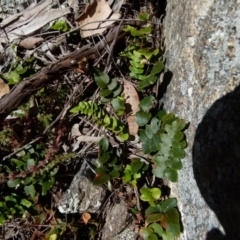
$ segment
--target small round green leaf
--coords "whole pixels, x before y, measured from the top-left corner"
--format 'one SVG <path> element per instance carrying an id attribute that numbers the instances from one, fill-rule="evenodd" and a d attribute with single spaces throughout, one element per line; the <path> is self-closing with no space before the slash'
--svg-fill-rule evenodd
<path id="1" fill-rule="evenodd" d="M 109 83 L 110 80 L 108 75 L 98 70 L 97 69 L 95 75 L 94 73 L 94 78 L 97 84 L 100 88 L 106 88 Z"/>
<path id="2" fill-rule="evenodd" d="M 136 68 L 132 66 L 129 67 L 129 68 L 131 72 L 132 72 L 136 74 L 142 74 L 144 71 L 144 69 L 140 68 Z"/>
<path id="3" fill-rule="evenodd" d="M 158 151 L 159 155 L 167 156 L 166 157 L 170 156 L 171 147 L 163 143 L 160 143 L 159 146 L 159 153 Z"/>
<path id="4" fill-rule="evenodd" d="M 159 135 L 155 134 L 157 135 L 153 135 L 153 139 L 152 137 L 151 141 L 150 145 L 151 144 L 150 146 L 151 152 L 156 152 L 160 150 L 160 144 L 161 140 Z"/>
<path id="5" fill-rule="evenodd" d="M 164 63 L 162 61 L 158 61 L 154 66 L 151 72 L 152 75 L 155 75 L 159 73 L 163 70 L 164 67 Z"/>
<path id="6" fill-rule="evenodd" d="M 117 128 L 118 124 L 118 122 L 116 118 L 114 117 L 110 117 L 110 123 L 108 127 L 109 130 L 113 130 Z"/>
<path id="7" fill-rule="evenodd" d="M 166 167 L 167 165 L 168 157 L 164 156 L 158 156 L 158 155 L 153 159 L 156 164 L 161 167 Z"/>
<path id="8" fill-rule="evenodd" d="M 5 196 L 4 198 L 6 202 L 12 202 L 17 203 L 17 201 L 15 197 L 11 196 Z"/>
<path id="9" fill-rule="evenodd" d="M 11 158 L 11 163 L 13 166 L 13 162 L 15 166 L 16 164 L 17 168 L 20 168 L 25 165 L 25 162 L 22 161 L 15 158 Z"/>
<path id="10" fill-rule="evenodd" d="M 28 185 L 33 179 L 33 177 L 31 176 L 29 176 L 25 178 L 24 181 L 24 185 Z"/>
<path id="11" fill-rule="evenodd" d="M 135 62 L 140 63 L 141 59 L 141 58 L 135 56 L 135 55 L 132 54 L 128 57 L 131 59 Z"/>
<path id="12" fill-rule="evenodd" d="M 164 133 L 160 135 L 162 142 L 166 145 L 171 147 L 172 146 L 172 142 L 173 140 L 168 136 L 170 135 Z"/>
<path id="13" fill-rule="evenodd" d="M 140 189 L 140 193 L 143 195 L 145 195 L 148 196 L 146 195 L 151 196 L 151 193 L 150 188 L 144 188 L 144 187 Z"/>
<path id="14" fill-rule="evenodd" d="M 145 133 L 148 138 L 151 139 L 153 138 L 153 133 L 151 128 L 150 125 L 146 125 L 145 129 Z"/>
<path id="15" fill-rule="evenodd" d="M 178 180 L 178 174 L 176 170 L 169 168 L 167 168 L 164 173 L 165 177 L 167 178 L 172 182 L 177 182 Z"/>
<path id="16" fill-rule="evenodd" d="M 167 231 L 163 231 L 162 235 L 162 239 L 165 240 L 175 240 L 175 238 L 174 234 L 170 233 L 172 232 Z"/>
<path id="17" fill-rule="evenodd" d="M 181 159 L 185 157 L 185 153 L 183 149 L 177 148 L 172 148 L 171 151 L 171 155 L 173 158 L 177 158 Z"/>
<path id="18" fill-rule="evenodd" d="M 180 141 L 177 141 L 173 140 L 173 147 L 176 148 L 182 148 L 183 149 L 187 146 L 186 141 L 183 141 L 185 140 L 178 142 Z"/>
<path id="19" fill-rule="evenodd" d="M 111 91 L 112 91 L 117 88 L 117 87 L 119 83 L 117 79 L 118 78 L 114 78 L 110 81 L 112 82 L 106 87 Z"/>
<path id="20" fill-rule="evenodd" d="M 175 134 L 174 139 L 174 141 L 181 141 L 183 139 L 184 135 L 181 131 L 177 131 Z"/>
<path id="21" fill-rule="evenodd" d="M 27 196 L 28 195 L 30 195 L 33 199 L 35 197 L 36 193 L 36 191 L 33 185 L 28 185 L 30 186 L 24 186 L 24 190 Z"/>
<path id="22" fill-rule="evenodd" d="M 137 31 L 139 32 L 138 35 L 140 35 L 140 36 L 144 34 L 147 35 L 151 33 L 152 29 L 151 25 L 148 26 L 143 28 L 142 28 L 139 30 Z"/>
<path id="23" fill-rule="evenodd" d="M 149 140 L 144 130 L 140 129 L 139 132 L 139 137 L 142 143 L 143 142 L 144 143 L 149 141 Z"/>
<path id="24" fill-rule="evenodd" d="M 164 168 L 157 166 L 153 168 L 152 172 L 156 177 L 160 178 L 164 178 L 164 174 L 165 168 Z"/>
<path id="25" fill-rule="evenodd" d="M 161 190 L 158 188 L 153 188 L 149 191 L 151 191 L 152 197 L 156 200 L 158 200 L 160 198 L 161 194 Z"/>
<path id="26" fill-rule="evenodd" d="M 182 120 L 180 120 L 178 126 L 178 128 L 176 129 L 180 130 L 184 129 L 186 126 L 186 121 Z"/>
<path id="27" fill-rule="evenodd" d="M 172 159 L 166 162 L 167 166 L 170 168 L 177 170 L 181 170 L 182 168 L 182 163 L 180 159 L 176 158 L 172 158 Z"/>
<path id="28" fill-rule="evenodd" d="M 162 217 L 162 213 L 155 213 L 147 215 L 146 220 L 148 223 L 156 222 L 160 221 Z"/>
<path id="29" fill-rule="evenodd" d="M 123 177 L 122 178 L 123 182 L 125 183 L 130 182 L 130 181 L 132 177 L 131 171 L 130 171 L 125 168 Z"/>
<path id="30" fill-rule="evenodd" d="M 109 147 L 109 140 L 108 142 L 107 138 L 103 137 L 105 138 L 102 138 L 99 142 L 99 146 L 103 151 L 107 151 Z"/>
<path id="31" fill-rule="evenodd" d="M 21 179 L 17 178 L 16 179 L 10 180 L 9 179 L 7 183 L 8 187 L 13 188 L 17 186 L 21 181 Z"/>
<path id="32" fill-rule="evenodd" d="M 124 141 L 128 140 L 129 136 L 129 133 L 123 133 L 117 136 L 122 140 L 123 141 Z"/>
<path id="33" fill-rule="evenodd" d="M 111 121 L 109 116 L 106 114 L 103 120 L 103 122 L 104 126 L 108 127 L 110 125 L 110 121 Z"/>
<path id="34" fill-rule="evenodd" d="M 28 169 L 33 166 L 35 166 L 35 164 L 36 164 L 34 159 L 28 159 L 27 162 L 27 169 Z"/>
<path id="35" fill-rule="evenodd" d="M 163 230 L 160 224 L 156 223 L 153 223 L 148 226 L 148 227 L 152 228 L 154 232 L 154 233 L 158 234 L 159 237 L 161 237 L 163 232 Z"/>
<path id="36" fill-rule="evenodd" d="M 97 173 L 96 177 L 94 178 L 93 183 L 95 185 L 101 185 L 106 183 L 110 180 L 110 176 L 108 174 L 102 173 Z"/>
<path id="37" fill-rule="evenodd" d="M 113 170 L 108 174 L 113 178 L 118 178 L 120 174 L 119 175 L 119 171 L 118 171 L 114 169 L 115 170 Z"/>
<path id="38" fill-rule="evenodd" d="M 55 182 L 53 178 L 51 178 L 45 181 L 42 181 L 41 186 L 42 184 L 42 193 L 41 193 L 43 196 L 47 194 L 48 190 L 51 189 L 52 185 L 53 187 L 54 182 Z"/>
<path id="39" fill-rule="evenodd" d="M 147 112 L 152 108 L 153 104 L 153 103 L 155 99 L 151 94 L 150 96 L 143 98 L 140 103 L 139 106 L 143 111 Z"/>
<path id="40" fill-rule="evenodd" d="M 132 174 L 138 173 L 143 166 L 144 164 L 145 163 L 141 162 L 139 158 L 134 158 L 136 159 L 132 159 L 131 168 Z"/>
<path id="41" fill-rule="evenodd" d="M 4 216 L 0 216 L 0 224 L 2 224 L 3 225 L 7 219 L 6 220 Z"/>
<path id="42" fill-rule="evenodd" d="M 155 117 L 153 118 L 152 118 L 150 126 L 151 126 L 151 129 L 154 134 L 158 132 L 157 131 L 161 128 L 160 127 L 161 122 Z"/>
<path id="43" fill-rule="evenodd" d="M 158 240 L 158 238 L 156 234 L 152 233 L 148 239 L 149 240 Z"/>
<path id="44" fill-rule="evenodd" d="M 71 109 L 70 110 L 71 113 L 78 113 L 80 110 L 79 106 L 77 106 Z"/>
<path id="45" fill-rule="evenodd" d="M 150 15 L 147 13 L 139 13 L 138 16 L 139 19 L 146 22 L 147 21 L 148 21 Z"/>
<path id="46" fill-rule="evenodd" d="M 101 164 L 102 164 L 106 162 L 110 159 L 110 154 L 107 152 L 103 152 L 99 157 L 98 159 Z"/>
<path id="47" fill-rule="evenodd" d="M 177 207 L 177 202 L 176 198 L 170 198 L 165 200 L 163 200 L 160 204 L 162 213 L 163 212 L 165 212 L 170 209 L 173 208 Z"/>
<path id="48" fill-rule="evenodd" d="M 113 92 L 113 98 L 114 98 L 121 94 L 122 90 L 122 86 L 121 85 L 114 91 Z"/>
<path id="49" fill-rule="evenodd" d="M 175 119 L 175 115 L 173 113 L 169 113 L 164 115 L 161 117 L 162 122 L 164 122 L 168 124 L 173 122 Z"/>
<path id="50" fill-rule="evenodd" d="M 137 62 L 136 62 L 132 60 L 130 60 L 130 62 L 131 66 L 138 69 L 141 68 L 139 69 L 143 68 L 144 68 L 144 64 Z"/>
<path id="51" fill-rule="evenodd" d="M 151 83 L 147 77 L 145 77 L 145 79 L 140 82 L 138 86 L 138 89 L 141 90 L 142 90 L 150 85 L 151 85 Z"/>
<path id="52" fill-rule="evenodd" d="M 167 124 L 165 125 L 165 129 L 170 138 L 172 138 L 173 139 L 175 135 L 176 131 L 173 129 L 171 125 Z"/>
<path id="53" fill-rule="evenodd" d="M 56 175 L 59 169 L 60 168 L 56 167 L 52 169 L 50 173 L 50 176 L 52 176 Z"/>
<path id="54" fill-rule="evenodd" d="M 109 102 L 111 100 L 109 98 L 101 97 L 101 101 L 100 99 L 101 103 L 105 104 Z"/>
<path id="55" fill-rule="evenodd" d="M 178 236 L 180 234 L 180 230 L 179 213 L 176 208 L 172 208 L 168 210 L 167 210 L 164 215 L 165 215 L 165 221 L 167 226 L 167 230 L 172 233 L 176 236 Z"/>
<path id="56" fill-rule="evenodd" d="M 21 202 L 21 204 L 28 208 L 32 206 L 32 203 L 29 201 L 25 199 L 22 199 Z"/>
<path id="57" fill-rule="evenodd" d="M 137 58 L 141 58 L 142 54 L 139 52 L 134 50 L 133 52 L 134 56 L 139 57 Z"/>
<path id="58" fill-rule="evenodd" d="M 117 115 L 121 115 L 124 111 L 125 109 L 124 102 L 123 98 L 119 97 L 112 99 L 111 103 L 114 109 L 117 113 Z"/>
<path id="59" fill-rule="evenodd" d="M 140 229 L 140 234 L 143 238 L 145 240 L 149 239 L 150 235 L 154 232 L 153 231 L 151 228 L 143 227 Z"/>
<path id="60" fill-rule="evenodd" d="M 144 111 L 140 111 L 136 113 L 135 117 L 136 121 L 139 126 L 144 126 L 149 121 L 151 117 L 151 113 L 143 112 Z"/>
<path id="61" fill-rule="evenodd" d="M 100 95 L 101 97 L 105 97 L 109 96 L 112 92 L 108 89 L 101 89 L 100 91 Z"/>
<path id="62" fill-rule="evenodd" d="M 146 76 L 144 75 L 137 74 L 133 72 L 130 72 L 129 75 L 133 78 L 138 79 L 142 81 L 144 81 L 146 78 Z"/>
<path id="63" fill-rule="evenodd" d="M 109 172 L 109 171 L 108 167 L 104 166 L 100 166 L 102 167 L 97 167 L 99 168 L 95 169 L 96 173 L 100 175 L 103 174 L 108 174 Z"/>

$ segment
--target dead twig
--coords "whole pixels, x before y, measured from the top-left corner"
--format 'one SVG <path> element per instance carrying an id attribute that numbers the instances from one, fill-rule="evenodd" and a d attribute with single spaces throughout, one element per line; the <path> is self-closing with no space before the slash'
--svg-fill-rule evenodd
<path id="1" fill-rule="evenodd" d="M 46 84 L 56 79 L 56 73 L 59 74 L 64 71 L 72 69 L 76 69 L 81 66 L 82 60 L 85 57 L 90 60 L 91 59 L 96 60 L 96 49 L 103 50 L 107 44 L 100 42 L 93 47 L 89 44 L 74 52 L 70 54 L 63 59 L 57 62 L 52 64 L 48 67 L 43 68 L 42 70 L 33 76 L 23 81 L 16 85 L 12 88 L 10 93 L 4 96 L 0 101 L 0 119 L 4 119 L 8 114 L 14 110 L 23 103 L 33 94 L 42 88 Z M 106 42 L 109 44 L 113 40 L 117 30 L 117 28 L 113 28 L 106 37 Z M 117 41 L 121 41 L 124 37 L 126 33 L 123 33 L 118 36 Z"/>

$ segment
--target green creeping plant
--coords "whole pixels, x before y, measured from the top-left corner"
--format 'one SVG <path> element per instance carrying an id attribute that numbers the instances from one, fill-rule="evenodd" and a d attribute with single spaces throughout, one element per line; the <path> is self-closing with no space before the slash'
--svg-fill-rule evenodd
<path id="1" fill-rule="evenodd" d="M 138 86 L 138 90 L 142 90 L 150 85 L 154 84 L 156 81 L 160 72 L 162 72 L 164 68 L 164 64 L 161 59 L 160 52 L 159 54 L 159 49 L 155 49 L 149 46 L 149 42 L 148 37 L 152 30 L 151 25 L 140 29 L 130 26 L 128 26 L 122 30 L 126 31 L 124 32 L 129 32 L 134 38 L 130 43 L 126 50 L 121 53 L 120 56 L 127 57 L 130 61 L 130 68 L 129 66 L 130 73 L 129 75 L 133 78 L 137 79 L 141 81 Z M 142 21 L 147 21 L 148 16 L 143 14 L 138 16 Z"/>
<path id="2" fill-rule="evenodd" d="M 173 240 L 180 235 L 181 230 L 180 229 L 180 217 L 179 213 L 177 209 L 177 202 L 176 198 L 170 198 L 155 204 L 155 206 L 149 206 L 145 211 L 145 217 L 146 225 L 140 229 L 140 234 L 143 238 L 145 240 L 156 240 L 160 239 L 167 240 Z"/>
<path id="3" fill-rule="evenodd" d="M 184 158 L 185 156 L 184 148 L 186 147 L 186 143 L 183 132 L 186 125 L 186 122 L 182 120 L 177 117 L 172 113 L 167 114 L 165 111 L 159 111 L 156 116 L 151 119 L 151 113 L 145 112 L 141 110 L 136 114 L 136 120 L 139 126 L 145 126 L 145 129 L 139 129 L 139 136 L 142 143 L 142 150 L 144 154 L 152 154 L 152 160 L 155 165 L 152 172 L 156 177 L 161 178 L 168 178 L 170 181 L 175 182 L 178 180 L 178 175 L 177 171 L 182 169 L 182 163 L 180 159 Z"/>
<path id="4" fill-rule="evenodd" d="M 105 110 L 100 108 L 97 104 L 91 101 L 84 101 L 79 103 L 79 105 L 75 107 L 70 110 L 71 113 L 77 113 L 81 112 L 81 113 L 86 115 L 92 117 L 93 121 L 97 123 L 99 126 L 103 126 L 107 128 L 109 130 L 113 132 L 122 140 L 127 140 L 129 136 L 129 135 L 123 123 L 117 119 L 113 116 L 110 117 Z"/>
<path id="5" fill-rule="evenodd" d="M 18 156 L 12 158 L 8 161 L 3 162 L 0 166 L 0 172 L 3 173 L 8 174 L 8 178 L 7 185 L 8 189 L 11 193 L 11 197 L 10 195 L 0 196 L 0 224 L 4 224 L 5 222 L 13 217 L 26 217 L 26 211 L 32 211 L 38 200 L 38 196 L 45 196 L 49 191 L 55 182 L 55 176 L 58 171 L 58 164 L 67 160 L 76 155 L 72 153 L 64 155 L 57 155 L 48 163 L 38 168 L 41 158 L 45 156 L 44 152 L 41 146 L 37 146 L 37 145 L 33 147 L 29 145 L 25 149 L 18 153 Z"/>
<path id="6" fill-rule="evenodd" d="M 71 27 L 66 23 L 67 22 L 63 20 L 59 20 L 55 22 L 50 28 L 50 29 L 59 31 L 63 32 L 67 32 L 71 30 Z"/>
<path id="7" fill-rule="evenodd" d="M 95 168 L 96 174 L 96 176 L 93 181 L 93 184 L 98 185 L 104 184 L 110 181 L 110 179 L 118 178 L 120 175 L 121 165 L 122 167 L 120 160 L 120 153 L 117 147 L 112 147 L 107 138 L 102 138 L 99 143 L 99 149 L 98 160 L 101 166 L 96 169 Z"/>
<path id="8" fill-rule="evenodd" d="M 133 187 L 137 187 L 137 180 L 144 176 L 144 171 L 145 173 L 146 169 L 147 171 L 149 166 L 143 162 L 138 158 L 135 158 L 131 159 L 131 164 L 127 164 L 124 170 L 123 177 L 122 176 L 122 181 L 125 183 L 130 183 Z"/>
<path id="9" fill-rule="evenodd" d="M 121 94 L 123 89 L 122 90 L 122 86 L 120 83 L 117 78 L 110 79 L 110 78 L 107 74 L 95 69 L 94 72 L 94 79 L 96 83 L 100 89 L 101 102 L 104 103 L 108 103 L 110 100 L 115 98 Z"/>

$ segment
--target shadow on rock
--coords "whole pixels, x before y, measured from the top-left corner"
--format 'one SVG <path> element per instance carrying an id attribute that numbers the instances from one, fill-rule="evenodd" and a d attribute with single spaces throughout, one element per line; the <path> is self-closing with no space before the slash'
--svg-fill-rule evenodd
<path id="1" fill-rule="evenodd" d="M 219 240 L 223 239 L 232 240 L 240 239 L 240 87 L 237 87 L 234 91 L 217 100 L 207 112 L 197 129 L 193 149 L 193 169 L 197 184 L 203 197 L 208 205 L 215 213 L 224 229 L 226 235 L 225 236 L 217 229 L 213 229 L 207 233 L 207 240 Z"/>

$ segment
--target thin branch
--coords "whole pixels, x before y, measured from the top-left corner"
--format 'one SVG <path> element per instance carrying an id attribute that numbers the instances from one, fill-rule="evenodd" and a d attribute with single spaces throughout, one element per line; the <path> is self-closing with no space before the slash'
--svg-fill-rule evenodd
<path id="1" fill-rule="evenodd" d="M 28 146 L 33 144 L 43 138 L 44 137 L 40 136 L 30 142 L 26 144 L 22 147 L 16 150 L 10 154 L 6 156 L 1 160 L 4 161 L 9 158 L 13 156 L 23 150 Z"/>
<path id="2" fill-rule="evenodd" d="M 24 81 L 23 81 L 16 85 L 11 89 L 10 93 L 4 96 L 0 101 L 0 119 L 4 119 L 7 115 L 27 100 L 29 96 L 30 96 L 42 88 L 46 84 L 56 79 L 56 74 L 60 74 L 64 71 L 71 69 L 76 69 L 81 66 L 82 60 L 85 57 L 90 60 L 91 59 L 96 60 L 96 49 L 103 50 L 107 44 L 100 42 L 94 47 L 89 44 L 71 53 L 62 59 L 54 63 L 49 66 L 44 68 L 32 77 L 28 78 Z M 116 34 L 117 28 L 115 27 L 109 31 L 106 37 L 106 43 L 109 44 L 114 38 Z M 122 41 L 124 38 L 126 33 L 124 32 L 117 37 L 117 41 Z"/>
<path id="3" fill-rule="evenodd" d="M 112 56 L 112 52 L 115 46 L 117 39 L 117 37 L 121 28 L 122 24 L 124 20 L 125 19 L 122 19 L 119 25 L 115 36 L 116 36 L 113 41 L 110 47 L 110 51 L 108 57 L 106 66 L 109 66 L 110 60 Z"/>

